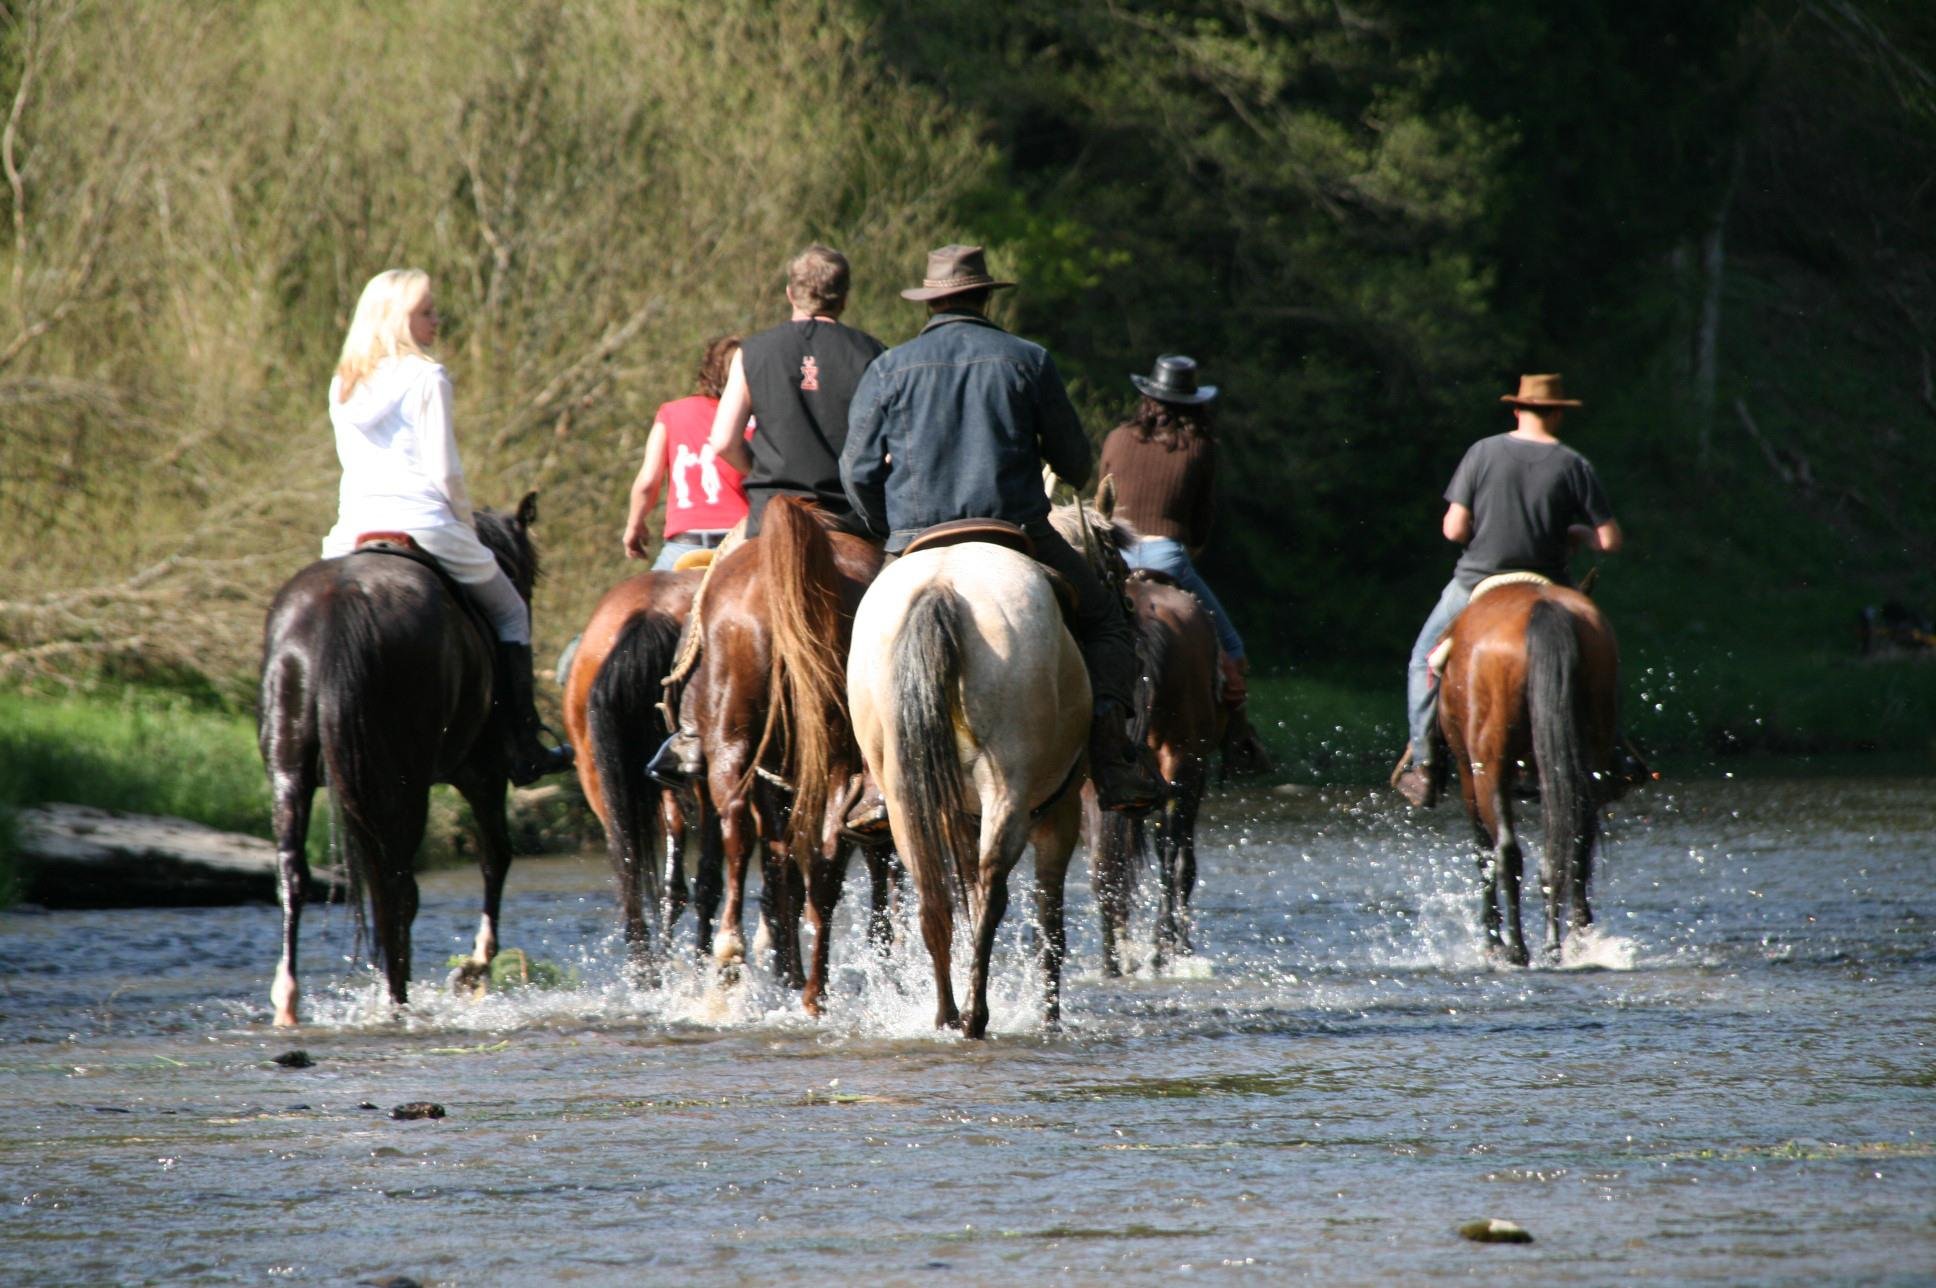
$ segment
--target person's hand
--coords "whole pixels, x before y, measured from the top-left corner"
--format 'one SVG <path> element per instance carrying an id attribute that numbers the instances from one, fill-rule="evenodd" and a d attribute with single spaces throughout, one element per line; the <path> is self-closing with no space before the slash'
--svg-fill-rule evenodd
<path id="1" fill-rule="evenodd" d="M 647 539 L 643 522 L 629 521 L 622 537 L 622 545 L 626 558 L 644 560 L 647 556 Z"/>

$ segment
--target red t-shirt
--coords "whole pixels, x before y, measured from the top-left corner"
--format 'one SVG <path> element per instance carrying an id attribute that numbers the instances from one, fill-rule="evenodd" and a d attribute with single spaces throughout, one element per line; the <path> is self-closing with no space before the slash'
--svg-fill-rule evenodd
<path id="1" fill-rule="evenodd" d="M 748 505 L 741 473 L 727 463 L 716 459 L 702 468 L 699 454 L 709 435 L 719 400 L 695 395 L 661 405 L 654 419 L 665 426 L 667 492 L 665 536 L 670 539 L 691 530 L 707 531 L 728 529 L 747 515 Z"/>

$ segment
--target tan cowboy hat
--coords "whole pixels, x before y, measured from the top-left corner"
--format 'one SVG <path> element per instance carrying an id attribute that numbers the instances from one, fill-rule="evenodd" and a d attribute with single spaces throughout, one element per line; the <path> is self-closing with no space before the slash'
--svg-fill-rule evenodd
<path id="1" fill-rule="evenodd" d="M 983 247 L 954 244 L 930 252 L 924 281 L 921 287 L 905 289 L 899 293 L 906 299 L 917 301 L 932 300 L 971 291 L 1013 288 L 1014 283 L 994 280 L 989 274 L 986 267 Z"/>
<path id="2" fill-rule="evenodd" d="M 1584 407 L 1583 402 L 1565 397 L 1561 374 L 1521 374 L 1518 393 L 1511 395 L 1502 395 L 1500 401 L 1516 407 L 1535 409 L 1567 409 Z"/>

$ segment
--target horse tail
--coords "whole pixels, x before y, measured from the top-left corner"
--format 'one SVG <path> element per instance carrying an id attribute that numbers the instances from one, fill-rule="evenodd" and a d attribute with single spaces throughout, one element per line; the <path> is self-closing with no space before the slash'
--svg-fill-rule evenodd
<path id="1" fill-rule="evenodd" d="M 1535 602 L 1526 628 L 1527 695 L 1534 753 L 1539 773 L 1549 872 L 1557 875 L 1561 888 L 1552 893 L 1555 899 L 1566 898 L 1573 846 L 1588 837 L 1595 822 L 1594 796 L 1582 745 L 1582 658 L 1573 615 L 1558 603 L 1543 597 Z"/>
<path id="2" fill-rule="evenodd" d="M 401 861 L 407 877 L 415 854 L 389 855 L 384 818 L 425 799 L 422 787 L 413 792 L 406 784 L 422 775 L 402 753 L 402 741 L 370 726 L 367 713 L 389 707 L 373 665 L 380 652 L 381 631 L 375 607 L 361 594 L 338 595 L 333 605 L 331 640 L 317 654 L 315 699 L 322 760 L 331 797 L 331 820 L 349 880 L 349 899 L 355 910 L 358 942 L 363 941 L 370 922 L 376 933 L 369 937 L 372 958 L 380 970 L 402 955 L 410 921 L 399 904 L 392 866 Z"/>
<path id="3" fill-rule="evenodd" d="M 646 778 L 645 763 L 669 734 L 658 705 L 663 677 L 670 671 L 681 640 L 681 623 L 663 613 L 646 610 L 633 616 L 622 629 L 594 679 L 587 699 L 587 723 L 592 755 L 607 806 L 609 855 L 630 899 L 629 873 L 642 872 L 651 906 L 658 906 L 659 872 L 649 853 L 649 840 L 656 825 L 656 792 Z"/>
<path id="4" fill-rule="evenodd" d="M 773 656 L 766 721 L 753 762 L 756 766 L 775 737 L 784 737 L 785 776 L 793 787 L 788 837 L 797 862 L 818 849 L 829 797 L 835 745 L 851 738 L 845 695 L 845 660 L 841 652 L 841 606 L 833 544 L 805 501 L 781 496 L 766 505 L 759 535 L 760 581 L 767 599 Z"/>
<path id="5" fill-rule="evenodd" d="M 914 597 L 893 648 L 891 704 L 895 724 L 896 770 L 904 815 L 914 829 L 912 853 L 901 856 L 911 865 L 924 898 L 939 892 L 951 924 L 955 905 L 973 909 L 969 894 L 978 884 L 978 838 L 970 827 L 957 742 L 958 705 L 967 605 L 952 588 L 932 583 Z"/>

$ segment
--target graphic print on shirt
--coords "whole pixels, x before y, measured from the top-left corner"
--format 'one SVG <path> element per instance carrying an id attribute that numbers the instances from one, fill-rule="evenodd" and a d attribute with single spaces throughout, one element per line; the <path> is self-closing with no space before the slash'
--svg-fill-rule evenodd
<path id="1" fill-rule="evenodd" d="M 677 448 L 671 470 L 676 509 L 689 509 L 694 505 L 688 471 L 696 466 L 700 473 L 699 483 L 708 505 L 719 502 L 722 486 L 715 460 L 705 460 L 687 444 L 681 443 Z"/>
<path id="2" fill-rule="evenodd" d="M 800 389 L 804 391 L 818 391 L 820 387 L 819 380 L 819 371 L 816 358 L 812 355 L 807 355 L 802 359 Z"/>

